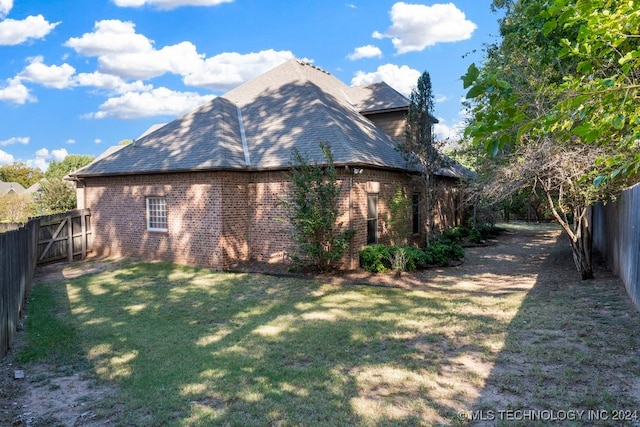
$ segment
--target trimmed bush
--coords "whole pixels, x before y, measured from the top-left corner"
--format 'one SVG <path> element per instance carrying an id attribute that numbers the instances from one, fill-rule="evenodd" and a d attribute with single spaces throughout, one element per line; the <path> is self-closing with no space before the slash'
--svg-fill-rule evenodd
<path id="1" fill-rule="evenodd" d="M 424 250 L 419 248 L 410 246 L 404 247 L 407 261 L 406 266 L 406 271 L 413 271 L 417 269 L 425 269 L 428 265 L 428 257 Z"/>
<path id="2" fill-rule="evenodd" d="M 441 239 L 433 240 L 424 251 L 427 257 L 427 263 L 431 265 L 445 266 L 449 264 L 450 261 L 463 259 L 464 255 L 464 250 L 460 244 L 445 238 Z"/>
<path id="3" fill-rule="evenodd" d="M 382 273 L 387 271 L 391 268 L 389 247 L 381 244 L 377 244 L 375 245 L 366 247 L 359 252 L 360 264 L 364 270 L 375 273 Z"/>
<path id="4" fill-rule="evenodd" d="M 398 247 L 394 246 L 387 246 L 380 244 L 371 246 L 367 246 L 359 252 L 360 261 L 360 265 L 364 270 L 375 273 L 382 273 L 390 271 L 393 267 L 393 260 L 397 258 L 396 255 L 398 249 L 404 249 L 405 271 L 413 271 L 417 269 L 425 269 L 430 263 L 427 255 L 422 249 L 411 246 Z"/>
<path id="5" fill-rule="evenodd" d="M 464 238 L 469 235 L 469 231 L 466 227 L 462 226 L 459 226 L 443 231 L 443 236 L 448 239 L 455 242 L 460 242 Z"/>

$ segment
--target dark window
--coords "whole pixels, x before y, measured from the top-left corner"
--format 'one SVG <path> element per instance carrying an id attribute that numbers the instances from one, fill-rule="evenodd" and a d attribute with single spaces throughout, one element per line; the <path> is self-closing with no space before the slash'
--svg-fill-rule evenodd
<path id="1" fill-rule="evenodd" d="M 378 194 L 368 194 L 367 215 L 367 244 L 377 244 L 378 213 Z"/>
<path id="2" fill-rule="evenodd" d="M 420 229 L 419 206 L 419 194 L 413 194 L 412 199 L 412 230 L 413 234 L 420 234 Z"/>

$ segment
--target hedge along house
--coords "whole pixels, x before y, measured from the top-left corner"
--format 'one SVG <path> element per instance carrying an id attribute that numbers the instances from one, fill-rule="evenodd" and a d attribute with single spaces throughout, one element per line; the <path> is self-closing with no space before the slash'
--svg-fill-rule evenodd
<path id="1" fill-rule="evenodd" d="M 423 241 L 424 225 L 423 190 L 395 146 L 404 136 L 408 100 L 383 82 L 352 88 L 318 67 L 293 59 L 145 135 L 131 144 L 106 155 L 71 175 L 77 186 L 79 208 L 90 208 L 92 213 L 93 248 L 100 256 L 129 256 L 205 266 L 224 271 L 241 261 L 284 262 L 291 255 L 292 247 L 281 199 L 287 195 L 294 147 L 312 162 L 324 162 L 319 143 L 326 142 L 331 146 L 342 192 L 340 207 L 342 225 L 356 231 L 343 262 L 343 268 L 358 267 L 358 251 L 369 243 L 388 240 L 388 203 L 400 186 L 414 204 L 406 225 L 416 242 Z M 456 204 L 460 169 L 450 168 L 440 174 L 440 197 L 435 221 L 441 228 L 459 224 L 461 216 Z"/>

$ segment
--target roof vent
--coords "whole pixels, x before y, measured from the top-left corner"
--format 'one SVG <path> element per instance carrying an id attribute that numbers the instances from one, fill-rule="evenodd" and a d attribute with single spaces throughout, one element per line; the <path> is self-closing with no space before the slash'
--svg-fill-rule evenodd
<path id="1" fill-rule="evenodd" d="M 307 61 L 299 60 L 298 59 L 298 63 L 301 65 L 305 66 L 309 66 L 314 69 L 329 75 L 331 74 L 327 71 Z"/>

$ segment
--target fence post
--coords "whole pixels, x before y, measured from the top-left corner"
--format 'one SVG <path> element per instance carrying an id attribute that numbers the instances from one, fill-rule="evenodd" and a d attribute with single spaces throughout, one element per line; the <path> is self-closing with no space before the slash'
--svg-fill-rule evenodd
<path id="1" fill-rule="evenodd" d="M 2 268 L 0 271 L 0 356 L 4 356 L 9 346 L 9 314 L 8 305 L 9 307 L 8 276 L 7 269 L 8 259 L 6 251 L 6 244 L 7 238 L 5 233 L 0 234 L 0 261 Z"/>

